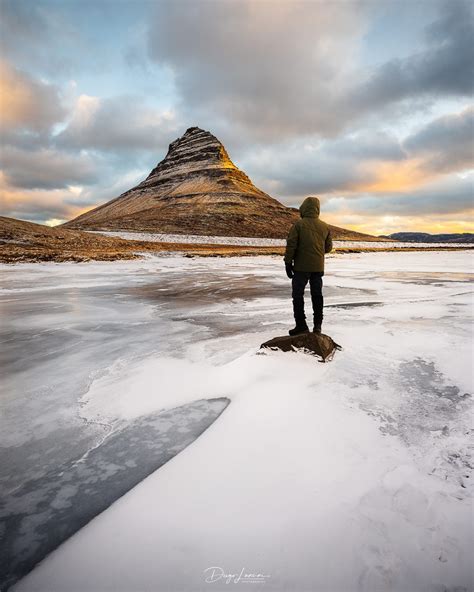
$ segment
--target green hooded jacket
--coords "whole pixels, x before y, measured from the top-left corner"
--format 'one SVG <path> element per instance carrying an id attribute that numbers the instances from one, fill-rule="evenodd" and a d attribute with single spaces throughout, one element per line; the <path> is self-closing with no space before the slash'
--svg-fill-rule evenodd
<path id="1" fill-rule="evenodd" d="M 292 227 L 289 232 L 284 259 L 286 265 L 293 264 L 294 271 L 311 272 L 324 272 L 324 255 L 332 250 L 332 240 L 329 227 L 326 223 L 319 219 L 320 207 L 320 203 L 318 197 L 307 197 L 303 202 L 299 209 L 301 217 Z"/>

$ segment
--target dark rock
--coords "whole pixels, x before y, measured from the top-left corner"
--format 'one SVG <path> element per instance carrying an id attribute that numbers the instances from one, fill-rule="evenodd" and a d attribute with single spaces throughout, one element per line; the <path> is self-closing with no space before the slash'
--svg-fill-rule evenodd
<path id="1" fill-rule="evenodd" d="M 342 349 L 341 346 L 334 342 L 330 336 L 324 334 L 308 333 L 295 336 L 286 336 L 276 337 L 262 344 L 260 349 L 278 349 L 286 352 L 291 351 L 302 350 L 313 355 L 319 356 L 323 362 L 331 360 L 336 350 Z"/>

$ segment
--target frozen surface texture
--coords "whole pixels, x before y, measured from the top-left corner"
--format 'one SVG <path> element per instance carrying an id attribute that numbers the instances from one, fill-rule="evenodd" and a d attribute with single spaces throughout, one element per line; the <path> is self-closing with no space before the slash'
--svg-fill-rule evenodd
<path id="1" fill-rule="evenodd" d="M 254 583 L 250 588 L 299 592 L 312 590 L 345 591 L 456 592 L 472 590 L 472 370 L 472 253 L 461 251 L 359 254 L 328 257 L 325 279 L 325 321 L 322 329 L 345 347 L 329 364 L 317 364 L 311 355 L 273 351 L 256 356 L 260 343 L 292 327 L 290 289 L 280 258 L 194 259 L 171 257 L 110 264 L 3 266 L 2 317 L 4 375 L 2 405 L 3 484 L 13 490 L 99 445 L 107 431 L 196 400 L 226 397 L 232 401 L 227 409 L 199 438 L 76 533 L 14 587 L 23 591 L 175 591 L 228 590 L 225 577 L 208 584 L 209 575 L 249 573 L 268 575 L 264 584 Z"/>
<path id="2" fill-rule="evenodd" d="M 218 416 L 228 404 L 227 398 L 197 401 L 174 409 L 137 418 L 123 426 L 117 426 L 114 431 L 107 435 L 99 446 L 88 451 L 82 458 L 50 471 L 43 476 L 29 481 L 12 492 L 2 503 L 0 514 L 4 527 L 2 534 L 2 560 L 0 568 L 0 581 L 5 586 L 29 572 L 34 565 L 103 510 L 196 439 Z"/>
<path id="3" fill-rule="evenodd" d="M 220 244 L 250 246 L 284 246 L 287 241 L 283 239 L 240 237 L 218 236 L 185 235 L 144 232 L 110 231 L 101 231 L 99 234 L 131 240 L 135 240 L 155 242 Z M 459 248 L 460 246 L 473 247 L 469 244 L 463 245 L 459 243 L 419 243 L 396 241 L 388 241 L 338 240 L 334 240 L 334 248 L 391 248 L 395 249 L 404 248 L 432 248 L 437 246 L 444 247 L 454 247 Z"/>

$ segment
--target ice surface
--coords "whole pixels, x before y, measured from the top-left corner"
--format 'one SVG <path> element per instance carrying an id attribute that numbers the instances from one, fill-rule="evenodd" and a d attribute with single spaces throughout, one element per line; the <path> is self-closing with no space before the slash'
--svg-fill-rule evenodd
<path id="1" fill-rule="evenodd" d="M 198 439 L 75 534 L 14 588 L 18 590 L 142 591 L 227 589 L 225 582 L 205 584 L 205 569 L 217 565 L 230 574 L 245 570 L 269 575 L 264 587 L 273 590 L 388 590 L 419 591 L 471 590 L 472 508 L 472 453 L 470 441 L 472 398 L 472 253 L 461 251 L 359 254 L 328 257 L 325 279 L 325 331 L 345 348 L 329 365 L 318 364 L 309 356 L 276 352 L 257 356 L 259 345 L 291 325 L 290 286 L 279 257 L 189 259 L 171 256 L 108 264 L 50 264 L 3 267 L 2 322 L 5 339 L 6 392 L 2 399 L 4 454 L 8 454 L 4 477 L 20 485 L 28 478 L 37 477 L 100 443 L 109 426 L 128 425 L 161 410 L 205 398 L 228 397 L 232 402 L 222 416 Z"/>
<path id="2" fill-rule="evenodd" d="M 0 518 L 4 527 L 2 531 L 2 560 L 0 566 L 0 580 L 3 589 L 30 571 L 34 565 L 103 510 L 196 439 L 216 418 L 228 404 L 227 398 L 198 401 L 160 413 L 153 413 L 117 427 L 104 440 L 99 446 L 90 450 L 81 458 L 50 471 L 40 478 L 30 480 L 2 500 Z"/>

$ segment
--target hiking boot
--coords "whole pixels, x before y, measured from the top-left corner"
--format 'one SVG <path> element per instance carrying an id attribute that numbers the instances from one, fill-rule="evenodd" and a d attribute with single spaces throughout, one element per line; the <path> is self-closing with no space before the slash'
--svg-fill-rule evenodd
<path id="1" fill-rule="evenodd" d="M 291 336 L 295 336 L 300 334 L 309 333 L 309 329 L 307 325 L 305 324 L 303 325 L 296 325 L 294 329 L 289 330 L 289 335 Z"/>

